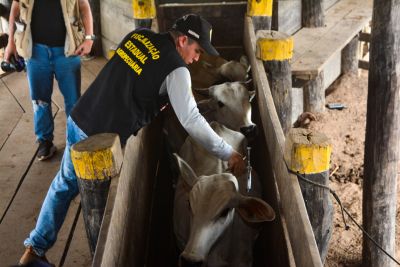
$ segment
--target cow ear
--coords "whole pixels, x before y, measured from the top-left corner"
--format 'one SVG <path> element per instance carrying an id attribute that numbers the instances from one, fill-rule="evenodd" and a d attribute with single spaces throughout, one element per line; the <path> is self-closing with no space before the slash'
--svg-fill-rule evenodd
<path id="1" fill-rule="evenodd" d="M 187 185 L 191 188 L 193 187 L 193 186 L 197 181 L 197 176 L 194 172 L 192 168 L 181 158 L 175 153 L 174 154 L 174 155 L 177 161 L 177 163 L 179 167 L 180 173 L 183 179 Z"/>
<path id="2" fill-rule="evenodd" d="M 241 217 L 246 221 L 252 223 L 256 223 L 268 221 L 271 221 L 275 219 L 275 213 L 272 207 L 264 201 L 258 198 L 252 197 L 246 197 L 239 194 L 238 196 L 239 200 L 236 209 Z"/>

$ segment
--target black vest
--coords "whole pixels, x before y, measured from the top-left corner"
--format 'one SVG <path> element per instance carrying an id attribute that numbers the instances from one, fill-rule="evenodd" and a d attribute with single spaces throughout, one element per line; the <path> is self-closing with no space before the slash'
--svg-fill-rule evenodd
<path id="1" fill-rule="evenodd" d="M 179 67 L 187 67 L 176 49 L 173 40 L 168 33 L 159 34 L 148 30 L 142 29 L 130 33 L 126 36 L 118 47 L 114 55 L 104 67 L 85 93 L 79 100 L 71 112 L 71 116 L 76 123 L 88 136 L 99 133 L 111 132 L 119 134 L 123 145 L 131 134 L 136 134 L 139 129 L 150 123 L 168 101 L 168 95 L 159 96 L 159 91 L 163 81 L 170 72 Z"/>

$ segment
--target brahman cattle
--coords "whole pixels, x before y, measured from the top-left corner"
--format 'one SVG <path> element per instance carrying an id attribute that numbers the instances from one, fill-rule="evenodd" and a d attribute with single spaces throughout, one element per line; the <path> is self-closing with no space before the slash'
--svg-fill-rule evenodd
<path id="1" fill-rule="evenodd" d="M 208 122 L 217 121 L 231 129 L 238 131 L 242 131 L 250 140 L 255 136 L 257 129 L 256 125 L 251 122 L 251 101 L 255 95 L 255 91 L 249 91 L 245 82 L 228 82 L 223 84 L 217 85 L 204 89 L 193 89 L 199 94 L 206 96 L 206 99 L 201 100 L 197 103 L 200 111 Z M 166 135 L 169 146 L 173 153 L 177 153 L 181 147 L 187 136 L 186 132 L 183 128 L 174 114 L 173 110 L 168 109 L 164 117 L 164 121 L 163 130 Z"/>
<path id="2" fill-rule="evenodd" d="M 174 229 L 179 249 L 182 251 L 180 258 L 181 266 L 197 266 L 218 267 L 222 266 L 241 267 L 252 267 L 252 258 L 253 244 L 258 234 L 258 228 L 253 225 L 273 220 L 275 216 L 273 209 L 260 198 L 261 192 L 258 176 L 253 171 L 253 187 L 246 198 L 246 189 L 247 175 L 245 174 L 238 178 L 227 172 L 227 163 L 210 154 L 190 137 L 188 137 L 182 147 L 179 154 L 182 159 L 178 158 L 178 163 L 180 171 L 180 177 L 175 191 L 174 210 Z M 217 122 L 212 122 L 210 126 L 236 150 L 243 153 L 247 143 L 244 135 L 239 132 L 231 130 Z"/>

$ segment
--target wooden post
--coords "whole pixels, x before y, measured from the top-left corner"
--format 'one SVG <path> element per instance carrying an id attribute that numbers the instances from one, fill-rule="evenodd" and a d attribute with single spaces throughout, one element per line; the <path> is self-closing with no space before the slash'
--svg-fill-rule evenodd
<path id="1" fill-rule="evenodd" d="M 287 133 L 291 127 L 292 120 L 291 117 L 292 112 L 291 97 L 292 85 L 291 74 L 290 59 L 292 58 L 293 50 L 293 38 L 283 32 L 259 30 L 257 33 L 256 57 L 263 60 L 264 65 L 274 102 L 282 128 L 284 133 Z"/>
<path id="2" fill-rule="evenodd" d="M 101 56 L 103 53 L 102 47 L 101 26 L 101 15 L 100 4 L 100 0 L 90 0 L 90 4 L 93 20 L 93 32 L 96 37 L 96 39 L 93 44 L 92 49 L 90 54 L 96 56 Z"/>
<path id="3" fill-rule="evenodd" d="M 348 73 L 349 74 L 357 74 L 358 72 L 358 43 L 359 37 L 357 34 L 343 49 L 341 53 L 341 72 L 344 74 Z"/>
<path id="4" fill-rule="evenodd" d="M 253 22 L 255 32 L 259 30 L 269 30 L 271 29 L 272 7 L 273 0 L 248 0 L 247 11 L 247 15 L 251 17 Z"/>
<path id="5" fill-rule="evenodd" d="M 135 21 L 137 28 L 148 28 L 150 29 L 152 24 L 152 20 L 156 15 L 156 11 L 155 4 L 154 0 L 133 0 L 133 17 Z"/>
<path id="6" fill-rule="evenodd" d="M 323 82 L 324 75 L 322 70 L 317 76 L 318 77 L 313 78 L 304 84 L 303 88 L 304 98 L 304 111 L 313 112 L 311 113 L 323 112 L 325 109 L 325 92 Z"/>
<path id="7" fill-rule="evenodd" d="M 122 162 L 122 152 L 119 138 L 117 134 L 105 133 L 91 136 L 84 140 L 75 144 L 71 148 L 71 157 L 78 180 L 78 185 L 81 197 L 81 202 L 86 231 L 92 256 L 93 256 L 95 251 L 101 224 L 107 199 L 111 178 L 118 175 Z"/>
<path id="8" fill-rule="evenodd" d="M 299 128 L 293 128 L 288 134 L 285 143 L 285 159 L 290 170 L 301 175 L 307 179 L 313 182 L 327 186 L 329 182 L 329 166 L 331 150 L 331 146 L 328 139 L 324 134 L 313 132 L 307 129 Z M 333 207 L 329 190 L 311 184 L 299 179 L 300 184 L 308 215 L 312 226 L 322 262 L 324 262 L 328 251 L 328 247 L 332 232 L 333 212 Z"/>
<path id="9" fill-rule="evenodd" d="M 396 210 L 400 131 L 400 99 L 399 95 L 400 85 L 400 50 L 398 40 L 400 40 L 400 13 L 397 0 L 390 0 L 386 1 L 374 1 L 373 8 L 368 89 L 366 134 L 364 164 L 363 203 L 363 225 L 365 229 L 372 237 L 379 244 L 391 255 L 395 256 L 395 244 Z M 394 262 L 374 245 L 365 235 L 363 241 L 363 267 L 387 267 L 395 266 Z"/>
<path id="10" fill-rule="evenodd" d="M 324 21 L 325 19 L 323 7 L 323 0 L 302 0 L 302 26 L 311 28 L 324 26 Z"/>

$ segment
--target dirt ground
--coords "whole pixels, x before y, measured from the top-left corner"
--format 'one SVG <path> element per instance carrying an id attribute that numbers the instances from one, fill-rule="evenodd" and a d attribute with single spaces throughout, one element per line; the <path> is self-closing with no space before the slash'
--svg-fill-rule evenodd
<path id="1" fill-rule="evenodd" d="M 324 113 L 316 114 L 317 120 L 311 123 L 310 129 L 325 133 L 331 140 L 333 150 L 331 158 L 330 183 L 331 188 L 338 194 L 344 206 L 360 224 L 362 221 L 362 196 L 363 166 L 366 117 L 366 109 L 368 86 L 368 71 L 362 71 L 357 75 L 348 75 L 340 77 L 328 90 L 329 94 L 326 98 L 326 103 L 338 102 L 343 104 L 347 107 L 342 110 L 331 110 L 327 109 Z M 332 198 L 335 211 L 332 236 L 328 255 L 325 263 L 325 267 L 357 267 L 361 266 L 362 242 L 362 232 L 346 217 L 350 230 L 345 230 L 339 206 L 336 201 Z M 400 184 L 398 188 L 396 235 L 396 259 L 400 260 Z"/>

